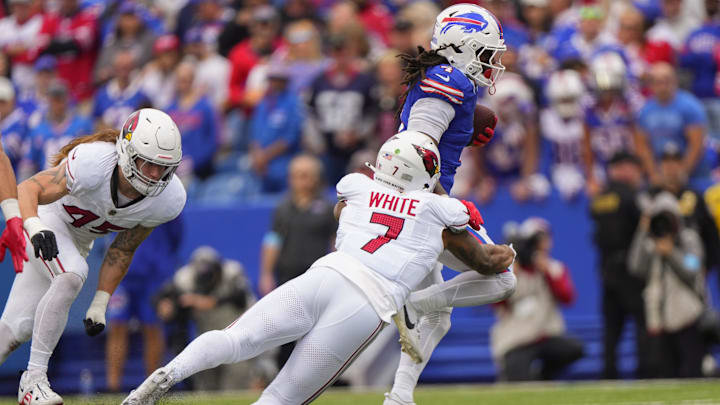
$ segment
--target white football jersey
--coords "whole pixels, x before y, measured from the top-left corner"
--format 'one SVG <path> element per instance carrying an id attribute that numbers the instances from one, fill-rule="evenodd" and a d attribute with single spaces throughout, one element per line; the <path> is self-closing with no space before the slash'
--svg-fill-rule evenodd
<path id="1" fill-rule="evenodd" d="M 347 202 L 341 213 L 336 241 L 337 254 L 327 255 L 334 259 L 322 259 L 315 263 L 335 268 L 368 293 L 368 283 L 358 281 L 357 273 L 362 271 L 374 273 L 375 285 L 387 302 L 381 306 L 386 309 L 391 302 L 395 309 L 400 308 L 407 297 L 433 269 L 444 247 L 442 233 L 446 228 L 465 229 L 469 220 L 467 209 L 459 200 L 423 191 L 401 193 L 378 183 L 364 175 L 355 173 L 343 177 L 336 187 L 339 200 Z M 388 314 L 379 312 L 384 320 Z"/>
<path id="2" fill-rule="evenodd" d="M 69 194 L 50 204 L 39 206 L 38 211 L 40 219 L 49 216 L 55 216 L 43 222 L 50 224 L 58 224 L 57 218 L 62 220 L 82 255 L 87 256 L 95 239 L 110 232 L 121 232 L 139 225 L 151 228 L 172 220 L 180 214 L 186 202 L 186 192 L 180 180 L 175 176 L 159 196 L 143 198 L 126 206 L 118 207 L 112 198 L 111 185 L 118 159 L 115 144 L 107 142 L 95 142 L 78 145 L 70 151 L 66 160 L 67 189 Z"/>

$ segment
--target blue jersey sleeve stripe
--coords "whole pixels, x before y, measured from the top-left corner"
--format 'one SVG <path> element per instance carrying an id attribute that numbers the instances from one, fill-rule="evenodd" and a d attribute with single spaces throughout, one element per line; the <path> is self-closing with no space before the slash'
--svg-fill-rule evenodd
<path id="1" fill-rule="evenodd" d="M 422 80 L 423 84 L 430 86 L 454 96 L 461 98 L 465 95 L 462 91 L 428 78 Z"/>
<path id="2" fill-rule="evenodd" d="M 462 104 L 462 101 L 446 93 L 431 87 L 424 86 L 420 85 L 419 88 L 423 91 L 427 93 L 429 93 L 438 94 L 443 96 L 453 103 L 458 104 Z"/>

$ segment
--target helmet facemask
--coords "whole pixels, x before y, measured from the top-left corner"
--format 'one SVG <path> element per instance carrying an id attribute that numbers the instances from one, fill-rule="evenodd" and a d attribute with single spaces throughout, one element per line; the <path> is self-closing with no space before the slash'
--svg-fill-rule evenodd
<path id="1" fill-rule="evenodd" d="M 119 162 L 124 176 L 137 192 L 148 197 L 153 197 L 158 195 L 162 192 L 172 179 L 173 174 L 179 165 L 179 162 L 170 163 L 142 156 L 136 151 L 132 144 L 127 144 L 126 149 L 127 162 Z M 163 172 L 159 179 L 155 180 L 145 175 L 142 168 L 149 163 L 164 167 Z"/>

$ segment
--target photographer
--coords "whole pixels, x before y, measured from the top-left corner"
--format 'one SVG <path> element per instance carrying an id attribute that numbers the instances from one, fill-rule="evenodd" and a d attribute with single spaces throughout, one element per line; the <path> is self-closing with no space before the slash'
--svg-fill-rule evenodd
<path id="1" fill-rule="evenodd" d="M 670 192 L 661 192 L 647 203 L 630 249 L 628 267 L 630 272 L 646 279 L 647 284 L 643 294 L 645 305 L 647 331 L 650 336 L 650 344 L 653 354 L 652 358 L 659 363 L 655 369 L 660 377 L 700 377 L 704 346 L 698 326 L 704 307 L 702 292 L 704 288 L 704 257 L 702 241 L 695 230 L 684 225 L 678 201 Z"/>
<path id="2" fill-rule="evenodd" d="M 216 250 L 207 246 L 201 246 L 194 251 L 189 263 L 177 271 L 172 279 L 165 285 L 156 298 L 156 307 L 158 315 L 163 321 L 186 323 L 190 320 L 194 322 L 198 335 L 211 330 L 222 329 L 239 317 L 256 300 L 241 264 L 236 261 L 223 259 Z M 248 388 L 259 383 L 254 360 L 224 366 L 198 373 L 192 381 L 195 390 L 220 390 Z"/>
<path id="3" fill-rule="evenodd" d="M 497 321 L 491 331 L 491 351 L 500 371 L 500 379 L 506 381 L 523 381 L 539 379 L 547 380 L 552 378 L 583 355 L 583 348 L 581 342 L 566 335 L 565 323 L 558 307 L 558 303 L 569 305 L 575 300 L 575 291 L 567 267 L 562 263 L 550 257 L 552 242 L 549 224 L 541 218 L 533 217 L 524 221 L 507 239 L 513 243 L 517 251 L 516 265 L 513 270 L 518 280 L 516 290 L 513 296 L 496 306 Z M 539 362 L 543 363 L 541 368 L 532 367 Z"/>

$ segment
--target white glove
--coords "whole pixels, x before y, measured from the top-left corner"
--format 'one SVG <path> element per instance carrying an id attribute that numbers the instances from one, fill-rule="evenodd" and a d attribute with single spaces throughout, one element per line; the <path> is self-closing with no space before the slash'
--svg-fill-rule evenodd
<path id="1" fill-rule="evenodd" d="M 86 331 L 89 336 L 95 336 L 99 334 L 104 330 L 106 323 L 105 315 L 108 303 L 110 298 L 110 294 L 104 291 L 98 290 L 96 293 L 83 321 Z"/>

